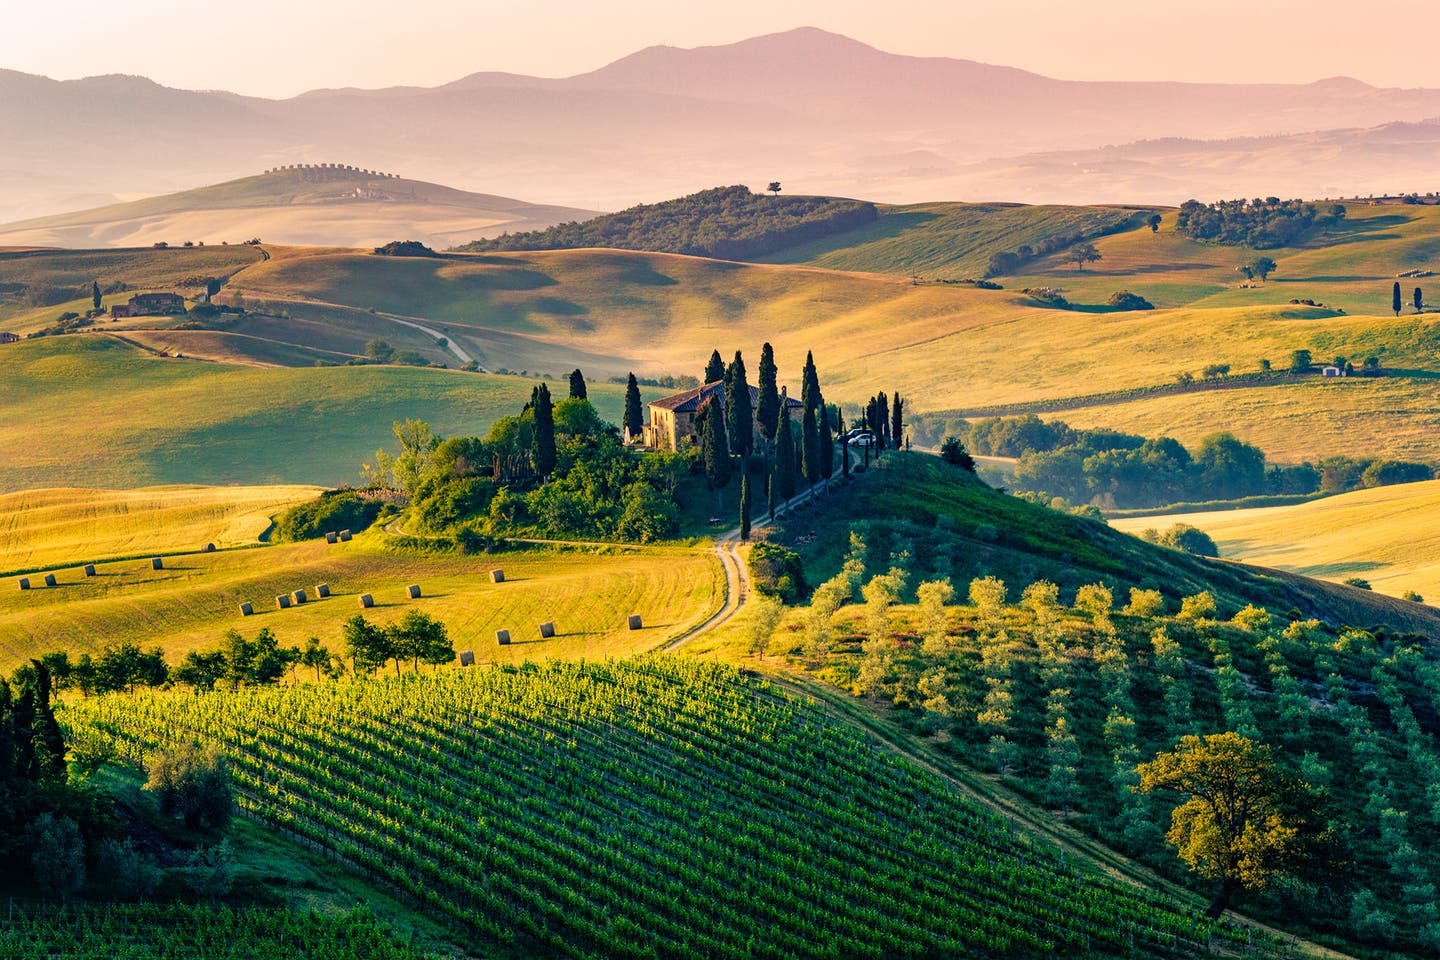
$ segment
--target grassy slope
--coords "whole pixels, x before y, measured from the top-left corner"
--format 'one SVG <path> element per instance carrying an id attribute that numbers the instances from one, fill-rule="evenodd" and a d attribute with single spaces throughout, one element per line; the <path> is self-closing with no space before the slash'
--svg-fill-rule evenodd
<path id="1" fill-rule="evenodd" d="M 226 630 L 236 627 L 247 635 L 268 626 L 284 645 L 302 645 L 314 635 L 339 652 L 341 623 L 358 612 L 357 595 L 370 592 L 377 604 L 367 616 L 385 625 L 415 608 L 445 621 L 457 650 L 473 649 L 480 661 L 513 662 L 544 657 L 618 655 L 649 649 L 710 614 L 724 582 L 714 558 L 704 549 L 677 547 L 566 552 L 540 548 L 485 557 L 397 552 L 377 533 L 331 547 L 322 541 L 172 556 L 158 572 L 144 559 L 99 563 L 96 578 L 86 578 L 78 566 L 92 556 L 85 552 L 52 566 L 60 585 L 33 589 L 19 592 L 11 582 L 0 594 L 0 671 L 52 648 L 92 653 L 106 643 L 124 641 L 161 645 L 173 663 L 189 650 L 216 645 Z M 320 581 L 330 585 L 333 597 L 285 610 L 277 609 L 275 595 L 304 588 L 310 595 Z M 553 618 L 558 637 L 541 642 L 537 624 Z M 646 626 L 640 631 L 626 630 L 626 615 L 640 613 Z M 486 572 L 495 566 L 506 570 L 506 583 L 493 586 Z M 498 648 L 494 632 L 509 628 L 515 643 Z M 420 584 L 424 595 L 414 602 L 405 598 L 406 585 Z M 256 615 L 242 619 L 237 604 L 251 601 Z M 187 533 L 182 548 L 195 549 Z"/>
<path id="2" fill-rule="evenodd" d="M 360 463 L 381 447 L 392 448 L 391 422 L 411 417 L 428 420 L 440 435 L 482 434 L 497 417 L 520 411 L 535 383 L 531 380 L 419 368 L 381 366 L 272 369 L 156 358 L 111 338 L 87 334 L 29 341 L 0 348 L 0 407 L 7 415 L 0 429 L 0 490 L 65 485 L 134 486 L 161 483 L 315 483 L 327 485 L 356 480 Z M 616 423 L 620 418 L 624 387 L 595 383 L 590 394 L 602 416 Z"/>
<path id="3" fill-rule="evenodd" d="M 1364 490 L 1292 506 L 1185 515 L 1181 514 L 1111 520 L 1116 529 L 1133 532 L 1184 522 L 1204 529 L 1217 542 L 1222 556 L 1337 582 L 1357 575 L 1371 582 L 1377 591 L 1394 596 L 1410 590 L 1435 599 L 1440 592 L 1440 480 Z"/>
<path id="4" fill-rule="evenodd" d="M 313 487 L 222 487 L 174 486 L 123 490 L 47 489 L 0 495 L 0 570 L 8 572 L 43 568 L 51 565 L 178 550 L 188 552 L 207 542 L 221 548 L 253 544 L 269 529 L 272 517 L 291 506 L 313 498 L 319 490 Z"/>

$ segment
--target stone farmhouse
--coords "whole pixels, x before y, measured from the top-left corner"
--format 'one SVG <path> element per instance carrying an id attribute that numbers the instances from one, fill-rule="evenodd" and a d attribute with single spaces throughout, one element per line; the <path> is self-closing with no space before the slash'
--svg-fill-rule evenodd
<path id="1" fill-rule="evenodd" d="M 723 406 L 725 402 L 725 385 L 723 381 L 714 382 L 648 403 L 649 420 L 643 427 L 642 443 L 652 449 L 678 451 L 699 440 L 694 426 L 696 414 L 701 404 L 712 397 Z M 790 409 L 792 420 L 798 420 L 804 409 L 800 402 L 790 398 L 782 387 L 781 400 Z M 755 385 L 749 385 L 752 412 L 758 407 L 759 391 Z M 761 437 L 757 418 L 751 423 L 758 449 Z"/>
<path id="2" fill-rule="evenodd" d="M 127 304 L 117 304 L 111 307 L 111 318 L 171 315 L 185 312 L 185 298 L 177 293 L 145 293 L 132 296 Z"/>

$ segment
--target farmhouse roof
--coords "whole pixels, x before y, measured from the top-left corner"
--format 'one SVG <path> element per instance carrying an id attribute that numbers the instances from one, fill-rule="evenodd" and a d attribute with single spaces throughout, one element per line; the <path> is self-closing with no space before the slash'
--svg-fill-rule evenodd
<path id="1" fill-rule="evenodd" d="M 725 381 L 716 381 L 650 402 L 649 406 L 681 413 L 694 413 L 705 400 L 715 397 L 722 402 L 724 398 Z M 758 408 L 759 390 L 755 385 L 749 385 L 752 410 Z M 791 409 L 801 408 L 801 403 L 785 395 L 783 398 Z"/>

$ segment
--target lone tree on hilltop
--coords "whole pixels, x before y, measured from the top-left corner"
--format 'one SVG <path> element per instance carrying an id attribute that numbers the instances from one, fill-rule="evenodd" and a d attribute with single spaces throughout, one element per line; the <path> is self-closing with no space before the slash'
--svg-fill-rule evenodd
<path id="1" fill-rule="evenodd" d="M 1153 233 L 1158 233 L 1158 229 L 1162 219 L 1161 215 L 1158 213 L 1152 213 L 1147 219 L 1146 221 Z"/>
<path id="2" fill-rule="evenodd" d="M 588 399 L 585 379 L 581 370 L 577 368 L 569 374 L 569 398 L 583 400 Z"/>
<path id="3" fill-rule="evenodd" d="M 1271 258 L 1262 256 L 1256 259 L 1251 265 L 1254 274 L 1258 276 L 1262 282 L 1266 281 L 1269 275 L 1277 269 L 1277 263 Z"/>
<path id="4" fill-rule="evenodd" d="M 632 442 L 643 434 L 643 418 L 640 394 L 637 380 L 632 371 L 628 377 L 626 390 L 623 423 L 626 439 Z"/>
<path id="5" fill-rule="evenodd" d="M 725 365 L 717 349 L 712 351 L 712 353 L 706 365 L 702 385 L 724 380 L 725 376 Z"/>
<path id="6" fill-rule="evenodd" d="M 1397 318 L 1400 315 L 1403 302 L 1400 282 L 1396 281 L 1393 286 L 1392 299 L 1392 308 Z"/>
<path id="7" fill-rule="evenodd" d="M 1260 889 L 1293 870 L 1301 852 L 1302 826 L 1290 811 L 1294 797 L 1305 789 L 1276 769 L 1269 748 L 1230 731 L 1201 737 L 1186 735 L 1175 749 L 1137 767 L 1140 792 L 1170 791 L 1187 797 L 1174 811 L 1166 838 L 1195 873 L 1221 882 L 1221 887 L 1206 914 L 1215 919 L 1225 911 L 1233 894 L 1241 888 Z"/>
<path id="8" fill-rule="evenodd" d="M 778 194 L 781 190 L 781 183 L 778 181 L 771 181 L 767 187 L 767 191 L 772 193 L 772 195 L 778 196 Z"/>
<path id="9" fill-rule="evenodd" d="M 1424 308 L 1423 293 L 1422 288 L 1417 286 L 1413 292 L 1413 305 L 1417 314 L 1422 313 Z"/>
<path id="10" fill-rule="evenodd" d="M 1080 244 L 1073 248 L 1069 256 L 1068 261 L 1077 263 L 1077 269 L 1083 271 L 1085 263 L 1099 262 L 1103 256 L 1092 243 L 1086 242 Z"/>

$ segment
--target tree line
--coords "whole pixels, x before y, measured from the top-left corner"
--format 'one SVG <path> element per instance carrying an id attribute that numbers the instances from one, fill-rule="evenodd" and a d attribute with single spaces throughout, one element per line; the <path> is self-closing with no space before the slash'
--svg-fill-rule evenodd
<path id="1" fill-rule="evenodd" d="M 1205 204 L 1193 199 L 1182 204 L 1176 218 L 1176 232 L 1195 240 L 1230 245 L 1244 245 L 1258 250 L 1294 245 L 1314 226 L 1336 227 L 1345 219 L 1346 209 L 1342 204 L 1332 204 L 1323 211 L 1315 204 L 1299 200 L 1282 200 L 1276 197 L 1221 201 Z"/>

